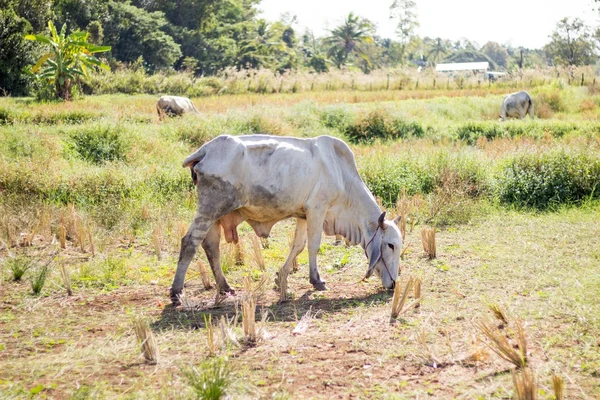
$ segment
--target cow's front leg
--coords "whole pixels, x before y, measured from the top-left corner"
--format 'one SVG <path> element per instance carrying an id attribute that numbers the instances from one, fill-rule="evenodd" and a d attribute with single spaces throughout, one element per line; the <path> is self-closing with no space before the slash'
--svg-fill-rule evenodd
<path id="1" fill-rule="evenodd" d="M 179 259 L 175 275 L 172 286 L 170 290 L 170 297 L 173 304 L 176 305 L 181 304 L 178 297 L 182 292 L 186 273 L 190 263 L 194 257 L 198 246 L 205 238 L 214 221 L 209 221 L 197 215 L 186 234 L 181 240 L 181 246 Z"/>
<path id="2" fill-rule="evenodd" d="M 297 219 L 296 228 L 292 245 L 288 256 L 283 266 L 277 274 L 276 283 L 279 287 L 286 287 L 287 278 L 298 255 L 305 248 L 307 237 L 307 221 L 304 219 Z"/>
<path id="3" fill-rule="evenodd" d="M 219 289 L 221 293 L 233 292 L 233 291 L 228 284 L 222 270 L 220 262 L 220 241 L 221 225 L 216 221 L 211 227 L 202 243 L 202 246 L 207 256 L 207 258 L 212 270 Z"/>
<path id="4" fill-rule="evenodd" d="M 310 282 L 316 290 L 327 290 L 324 280 L 321 279 L 318 271 L 317 262 L 317 256 L 320 246 L 321 239 L 325 214 L 318 211 L 307 212 L 307 229 L 308 241 L 309 263 L 309 280 Z"/>

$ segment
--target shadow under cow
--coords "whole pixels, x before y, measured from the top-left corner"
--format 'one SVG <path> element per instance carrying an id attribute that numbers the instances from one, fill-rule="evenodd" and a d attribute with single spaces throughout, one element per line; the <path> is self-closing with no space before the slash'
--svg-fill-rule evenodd
<path id="1" fill-rule="evenodd" d="M 294 322 L 300 320 L 305 313 L 312 309 L 316 313 L 315 318 L 319 318 L 325 313 L 331 314 L 348 309 L 386 304 L 392 296 L 393 292 L 382 289 L 376 292 L 363 295 L 329 298 L 315 297 L 314 294 L 322 293 L 308 288 L 299 298 L 285 302 L 269 299 L 269 294 L 257 302 L 256 321 L 260 320 L 263 313 L 268 313 L 268 320 L 276 322 Z M 180 306 L 167 305 L 163 310 L 159 318 L 151 325 L 153 330 L 158 332 L 166 330 L 189 330 L 206 328 L 205 317 L 211 316 L 213 323 L 217 321 L 224 315 L 229 321 L 237 315 L 238 323 L 242 322 L 241 305 L 244 294 L 228 295 L 225 300 L 215 307 L 213 298 L 198 302 L 187 308 Z"/>

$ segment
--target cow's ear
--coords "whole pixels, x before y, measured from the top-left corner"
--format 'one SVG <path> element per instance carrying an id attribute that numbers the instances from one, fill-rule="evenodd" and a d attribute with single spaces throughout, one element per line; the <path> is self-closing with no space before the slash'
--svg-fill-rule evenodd
<path id="1" fill-rule="evenodd" d="M 369 253 L 369 266 L 366 275 L 367 278 L 371 276 L 373 272 L 375 266 L 381 257 L 381 236 L 376 234 L 373 239 L 370 245 L 371 247 Z"/>
<path id="2" fill-rule="evenodd" d="M 402 218 L 402 216 L 400 215 L 396 217 L 393 221 L 396 225 L 398 225 Z"/>
<path id="3" fill-rule="evenodd" d="M 384 230 L 386 229 L 385 222 L 385 217 L 386 213 L 385 211 L 379 216 L 378 220 L 378 224 L 381 229 Z"/>

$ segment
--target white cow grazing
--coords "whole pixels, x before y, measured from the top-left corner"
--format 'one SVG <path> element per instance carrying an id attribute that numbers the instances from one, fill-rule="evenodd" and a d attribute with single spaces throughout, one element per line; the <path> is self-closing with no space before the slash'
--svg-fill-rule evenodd
<path id="1" fill-rule="evenodd" d="M 503 122 L 508 117 L 524 119 L 527 114 L 529 114 L 531 118 L 534 118 L 533 98 L 525 91 L 522 91 L 514 93 L 505 96 L 501 108 L 501 113 L 500 117 Z"/>
<path id="2" fill-rule="evenodd" d="M 156 107 L 158 115 L 160 120 L 164 119 L 165 115 L 174 116 L 180 116 L 185 113 L 189 113 L 200 114 L 196 108 L 189 98 L 177 96 L 161 96 L 157 102 Z"/>
<path id="3" fill-rule="evenodd" d="M 259 237 L 267 237 L 276 222 L 293 217 L 297 219 L 295 236 L 291 250 L 280 272 L 280 276 L 287 277 L 293 262 L 308 241 L 310 281 L 317 290 L 326 290 L 325 282 L 320 278 L 317 266 L 317 256 L 323 231 L 328 235 L 342 235 L 353 245 L 358 244 L 362 246 L 369 261 L 366 277 L 377 271 L 385 288 L 392 289 L 398 276 L 402 239 L 397 223 L 400 217 L 393 221 L 386 221 L 373 196 L 359 176 L 352 151 L 342 140 L 327 136 L 306 139 L 263 135 L 231 136 L 223 135 L 205 144 L 183 162 L 183 166 L 191 168 L 192 177 L 198 189 L 198 208 L 193 222 L 181 242 L 181 249 L 177 269 L 171 290 L 171 299 L 176 305 L 183 286 L 186 272 L 199 244 L 202 244 L 220 289 L 224 292 L 231 292 L 220 265 L 219 243 L 222 226 L 228 242 L 237 241 L 237 225 L 244 221 L 249 223 Z"/>

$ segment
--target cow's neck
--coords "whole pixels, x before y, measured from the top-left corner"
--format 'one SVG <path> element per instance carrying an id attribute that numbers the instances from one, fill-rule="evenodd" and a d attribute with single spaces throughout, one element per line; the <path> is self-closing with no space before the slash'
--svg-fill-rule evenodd
<path id="1" fill-rule="evenodd" d="M 374 234 L 377 228 L 377 222 L 380 215 L 381 211 L 375 200 L 362 181 L 358 181 L 352 190 L 346 190 L 347 196 L 343 206 L 334 213 L 334 224 L 329 226 L 334 229 L 332 233 L 344 236 L 352 245 L 360 244 L 364 249 L 371 238 Z"/>

